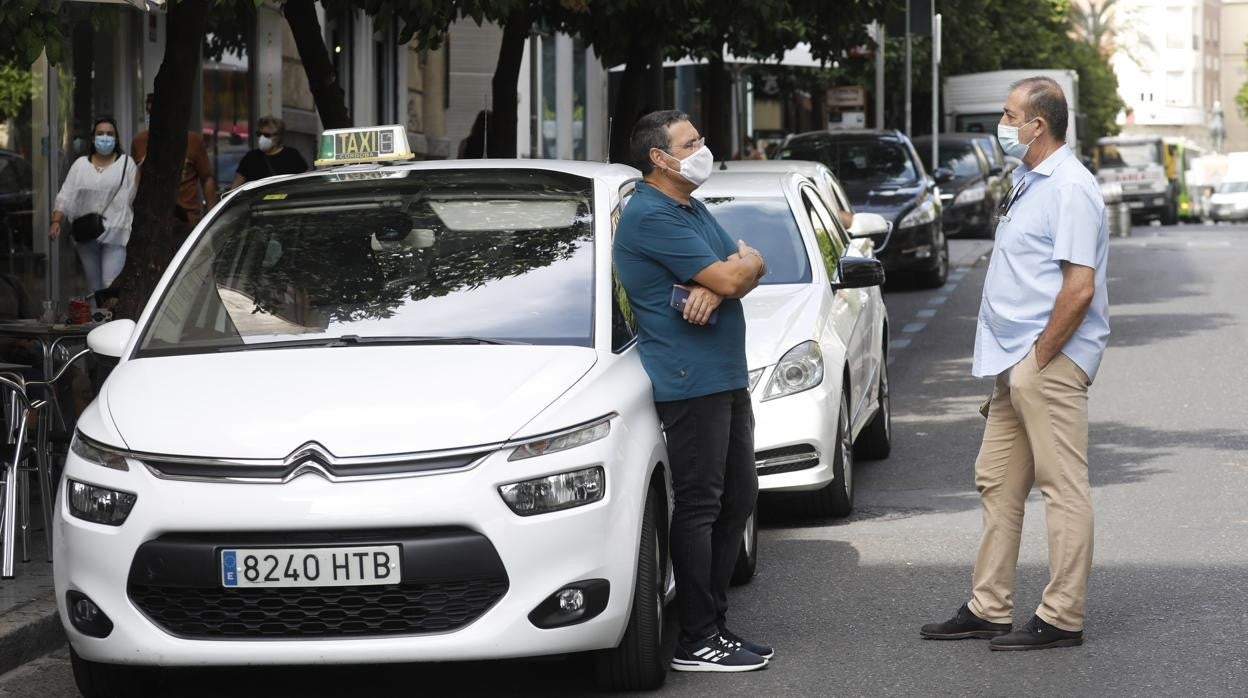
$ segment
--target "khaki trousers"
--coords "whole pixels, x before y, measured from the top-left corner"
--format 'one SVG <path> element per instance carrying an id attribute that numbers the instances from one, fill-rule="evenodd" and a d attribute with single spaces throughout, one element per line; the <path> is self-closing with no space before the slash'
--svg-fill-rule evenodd
<path id="1" fill-rule="evenodd" d="M 975 468 L 976 482 L 983 510 L 983 532 L 975 566 L 970 610 L 981 619 L 996 623 L 1012 623 L 1014 583 L 1026 500 L 1033 484 L 1038 484 L 1044 499 L 1049 553 L 1050 579 L 1035 615 L 1064 631 L 1083 630 L 1087 584 L 1093 553 L 1093 520 L 1087 462 L 1088 431 L 1087 396 L 1089 382 L 1085 373 L 1069 358 L 1061 353 L 1042 370 L 1038 368 L 1034 347 L 1022 361 L 998 377 L 990 403 L 987 423 Z"/>

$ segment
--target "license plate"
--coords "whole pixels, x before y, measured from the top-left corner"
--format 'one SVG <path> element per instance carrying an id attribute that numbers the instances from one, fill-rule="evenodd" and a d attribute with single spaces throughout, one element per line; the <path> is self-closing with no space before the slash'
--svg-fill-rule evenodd
<path id="1" fill-rule="evenodd" d="M 312 587 L 398 584 L 402 579 L 399 545 L 312 548 L 256 548 L 226 549 L 221 551 L 221 579 L 223 587 Z"/>
<path id="2" fill-rule="evenodd" d="M 1141 201 L 1128 201 L 1128 208 L 1143 208 L 1145 203 Z"/>

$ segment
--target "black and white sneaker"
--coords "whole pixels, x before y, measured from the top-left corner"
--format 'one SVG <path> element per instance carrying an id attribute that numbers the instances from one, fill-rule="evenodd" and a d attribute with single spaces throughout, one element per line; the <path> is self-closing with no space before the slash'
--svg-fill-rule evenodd
<path id="1" fill-rule="evenodd" d="M 771 659 L 774 655 L 774 650 L 772 647 L 758 643 L 745 639 L 726 628 L 722 628 L 720 631 L 721 636 L 727 640 L 748 651 L 765 659 Z"/>
<path id="2" fill-rule="evenodd" d="M 768 665 L 768 660 L 742 648 L 739 644 L 727 639 L 720 633 L 701 641 L 688 644 L 678 643 L 671 664 L 671 670 L 690 672 L 744 672 L 763 668 Z"/>

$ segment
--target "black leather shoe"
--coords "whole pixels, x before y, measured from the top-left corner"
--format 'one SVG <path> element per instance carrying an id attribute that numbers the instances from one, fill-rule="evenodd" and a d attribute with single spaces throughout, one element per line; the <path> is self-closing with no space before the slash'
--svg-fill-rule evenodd
<path id="1" fill-rule="evenodd" d="M 1074 632 L 1062 630 L 1046 622 L 1037 616 L 1033 616 L 1031 620 L 1021 628 L 1002 636 L 993 638 L 990 643 L 990 649 L 1000 651 L 1019 651 L 1080 646 L 1083 642 L 1083 631 Z"/>
<path id="2" fill-rule="evenodd" d="M 1008 623 L 991 623 L 980 618 L 970 611 L 968 605 L 964 603 L 950 620 L 940 623 L 933 623 L 922 626 L 920 634 L 923 639 L 938 640 L 955 640 L 975 638 L 993 638 L 1010 632 L 1013 626 Z"/>

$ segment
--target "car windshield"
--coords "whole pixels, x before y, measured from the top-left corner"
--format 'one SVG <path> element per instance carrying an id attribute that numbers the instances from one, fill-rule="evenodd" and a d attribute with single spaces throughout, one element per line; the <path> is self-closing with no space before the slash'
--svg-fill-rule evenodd
<path id="1" fill-rule="evenodd" d="M 1156 143 L 1119 143 L 1117 144 L 1101 144 L 1096 147 L 1096 158 L 1101 168 L 1127 167 L 1143 167 L 1152 164 L 1161 164 L 1160 152 Z"/>
<path id="2" fill-rule="evenodd" d="M 787 201 L 781 198 L 711 197 L 703 200 L 716 220 L 734 240 L 741 240 L 761 253 L 766 261 L 768 273 L 759 281 L 761 285 L 807 283 L 812 279 L 809 262 L 795 218 Z"/>
<path id="3" fill-rule="evenodd" d="M 838 139 L 794 143 L 781 150 L 780 159 L 814 160 L 827 164 L 846 187 L 883 186 L 907 187 L 918 184 L 918 173 L 906 147 L 894 140 Z"/>
<path id="4" fill-rule="evenodd" d="M 1218 193 L 1237 193 L 1248 192 L 1248 181 L 1240 181 L 1236 182 L 1226 182 L 1221 184 L 1218 189 Z"/>
<path id="5" fill-rule="evenodd" d="M 514 342 L 592 346 L 593 254 L 592 181 L 548 171 L 494 169 L 328 173 L 243 192 L 231 199 L 194 246 L 162 296 L 140 346 L 140 356 L 302 345 L 319 346 L 369 342 Z"/>
<path id="6" fill-rule="evenodd" d="M 956 177 L 962 178 L 977 177 L 983 174 L 975 147 L 970 143 L 957 143 L 953 144 L 942 142 L 939 147 L 940 165 L 953 171 Z M 916 148 L 924 165 L 930 169 L 931 143 L 927 142 L 922 144 L 916 144 Z"/>

